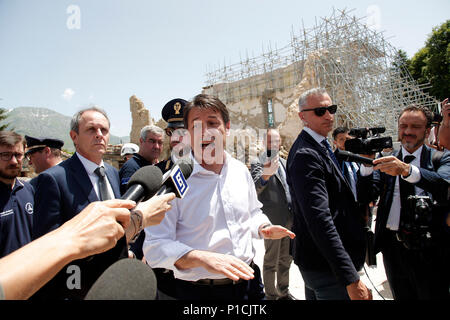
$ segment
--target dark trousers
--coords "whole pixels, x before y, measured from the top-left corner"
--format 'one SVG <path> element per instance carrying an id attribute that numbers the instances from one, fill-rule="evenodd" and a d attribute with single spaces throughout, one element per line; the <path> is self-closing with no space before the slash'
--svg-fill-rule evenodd
<path id="1" fill-rule="evenodd" d="M 235 300 L 241 301 L 242 300 L 256 301 L 261 300 L 264 298 L 263 284 L 262 284 L 260 271 L 257 265 L 252 265 L 254 272 L 254 279 L 253 279 L 235 284 L 223 285 L 204 285 L 194 284 L 190 282 L 177 279 L 175 280 L 176 292 L 176 298 L 180 300 L 226 300 L 230 301 Z"/>
<path id="2" fill-rule="evenodd" d="M 292 260 L 292 257 L 289 252 L 290 242 L 289 236 L 282 239 L 272 240 L 264 240 L 265 252 L 263 266 L 263 277 L 265 294 L 267 299 L 274 299 L 286 296 L 289 294 L 289 272 Z"/>
<path id="3" fill-rule="evenodd" d="M 301 274 L 305 284 L 305 296 L 306 300 L 348 300 L 350 299 L 347 292 L 346 287 L 338 282 L 335 275 L 330 272 L 326 271 L 321 271 L 305 270 L 299 267 Z"/>
<path id="4" fill-rule="evenodd" d="M 382 249 L 383 259 L 386 274 L 393 296 L 395 300 L 419 300 L 442 299 L 449 299 L 449 274 L 448 247 L 440 246 L 434 246 L 425 250 L 415 250 L 407 249 L 397 239 L 394 232 L 387 230 L 386 241 L 386 247 Z"/>

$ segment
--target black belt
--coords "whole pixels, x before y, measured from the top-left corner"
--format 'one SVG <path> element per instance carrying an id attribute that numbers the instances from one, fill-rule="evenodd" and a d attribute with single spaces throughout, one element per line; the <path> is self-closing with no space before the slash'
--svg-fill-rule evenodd
<path id="1" fill-rule="evenodd" d="M 233 280 L 228 278 L 223 278 L 225 279 L 202 279 L 195 281 L 187 281 L 194 285 L 205 285 L 212 286 L 231 285 L 235 285 L 243 282 L 247 280 L 239 279 L 236 281 Z"/>

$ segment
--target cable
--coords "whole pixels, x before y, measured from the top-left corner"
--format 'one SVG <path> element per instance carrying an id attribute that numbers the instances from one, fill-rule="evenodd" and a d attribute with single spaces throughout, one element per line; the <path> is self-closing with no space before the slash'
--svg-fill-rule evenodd
<path id="1" fill-rule="evenodd" d="M 376 287 L 370 278 L 366 269 L 365 264 L 363 267 L 366 275 L 372 286 L 380 297 L 384 300 L 386 300 L 377 289 Z"/>

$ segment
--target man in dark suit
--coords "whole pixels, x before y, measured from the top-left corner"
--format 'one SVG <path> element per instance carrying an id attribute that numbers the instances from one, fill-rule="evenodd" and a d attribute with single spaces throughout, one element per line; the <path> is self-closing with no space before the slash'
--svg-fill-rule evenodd
<path id="1" fill-rule="evenodd" d="M 36 178 L 35 207 L 35 213 L 33 217 L 33 238 L 35 239 L 57 228 L 75 216 L 91 202 L 116 198 L 120 198 L 119 177 L 117 170 L 102 160 L 108 144 L 110 123 L 106 113 L 99 108 L 93 107 L 78 112 L 72 119 L 70 135 L 76 148 L 76 153 L 69 159 L 43 172 Z M 78 299 L 84 297 L 91 285 L 106 268 L 120 258 L 127 257 L 127 249 L 126 238 L 121 238 L 114 249 L 106 253 L 90 258 L 73 262 L 61 271 L 56 278 L 52 281 L 36 295 L 40 298 L 71 298 Z"/>
<path id="2" fill-rule="evenodd" d="M 449 299 L 449 229 L 445 222 L 448 212 L 448 194 L 450 178 L 450 152 L 440 153 L 424 144 L 431 130 L 432 114 L 427 108 L 412 105 L 402 111 L 398 120 L 398 137 L 401 142 L 401 148 L 391 156 L 375 159 L 373 169 L 361 165 L 361 176 L 358 183 L 358 190 L 364 190 L 360 196 L 380 196 L 375 229 L 375 252 L 382 252 L 385 271 L 395 300 L 416 299 Z M 408 200 L 408 196 L 428 196 L 440 206 L 433 208 L 429 219 L 420 221 L 420 230 L 415 227 L 419 221 L 415 220 L 414 215 L 419 213 L 414 209 L 414 200 Z"/>
<path id="3" fill-rule="evenodd" d="M 278 225 L 291 229 L 293 220 L 291 199 L 288 186 L 286 180 L 286 161 L 278 156 L 280 148 L 281 140 L 278 131 L 274 129 L 268 129 L 265 139 L 265 143 L 266 149 L 256 162 L 251 164 L 251 174 L 254 181 L 259 200 L 263 205 L 262 209 L 272 223 Z M 290 239 L 288 238 L 273 240 L 264 240 L 265 250 L 263 265 L 263 280 L 266 299 L 271 300 L 296 300 L 289 292 L 289 271 L 292 260 L 290 253 Z"/>
<path id="4" fill-rule="evenodd" d="M 360 279 L 358 272 L 364 264 L 365 246 L 364 221 L 349 184 L 342 174 L 330 145 L 326 138 L 333 127 L 334 117 L 337 107 L 324 89 L 316 88 L 303 93 L 299 100 L 299 117 L 303 122 L 304 128 L 291 148 L 287 163 L 287 180 L 289 185 L 294 211 L 293 233 L 297 234 L 293 247 L 294 262 L 298 265 L 305 283 L 306 299 L 372 299 L 371 292 Z"/>

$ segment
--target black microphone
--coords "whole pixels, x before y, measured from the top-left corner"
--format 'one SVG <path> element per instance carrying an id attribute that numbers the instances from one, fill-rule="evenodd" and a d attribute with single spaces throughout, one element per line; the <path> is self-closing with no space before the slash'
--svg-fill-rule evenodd
<path id="1" fill-rule="evenodd" d="M 189 187 L 186 181 L 192 173 L 193 167 L 192 163 L 184 159 L 182 159 L 177 161 L 170 171 L 166 172 L 163 177 L 162 182 L 162 187 L 157 191 L 156 195 L 166 194 L 172 192 L 174 192 L 178 198 L 183 198 Z"/>
<path id="2" fill-rule="evenodd" d="M 157 281 L 154 272 L 149 266 L 138 260 L 125 258 L 116 262 L 106 269 L 102 274 L 95 282 L 89 290 L 84 300 L 155 300 L 157 292 Z"/>
<path id="3" fill-rule="evenodd" d="M 366 164 L 373 166 L 373 159 L 361 156 L 358 155 L 350 152 L 337 149 L 336 153 L 336 157 L 340 159 L 338 160 L 350 162 L 354 162 Z"/>
<path id="4" fill-rule="evenodd" d="M 138 202 L 143 200 L 147 200 L 154 196 L 155 194 L 161 186 L 161 181 L 163 180 L 163 176 L 161 170 L 157 167 L 152 165 L 148 165 L 140 168 L 132 175 L 127 185 L 127 190 L 121 199 L 128 200 L 132 200 Z"/>

